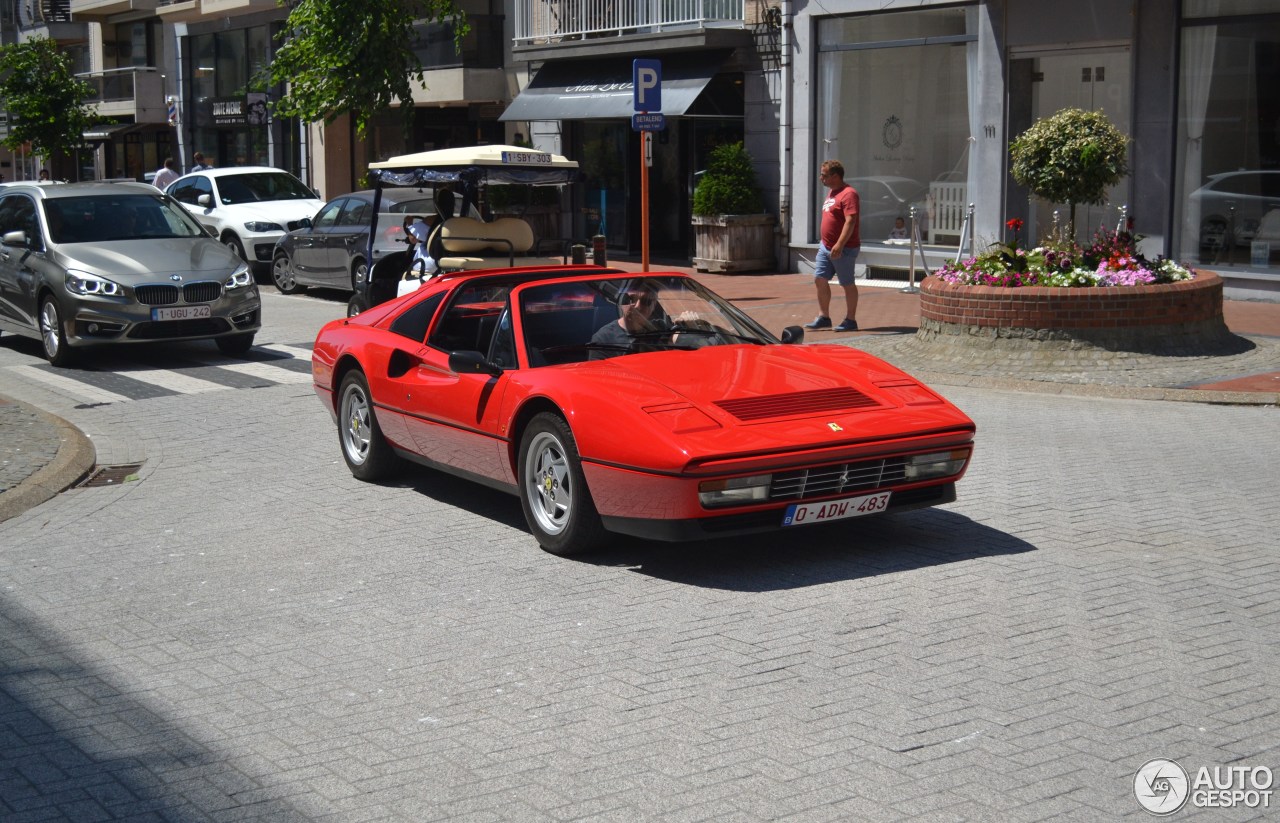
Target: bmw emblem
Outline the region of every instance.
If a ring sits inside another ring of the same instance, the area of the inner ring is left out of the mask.
[[[175,282],[179,282],[182,280],[182,276],[178,274],[170,274],[170,280]]]

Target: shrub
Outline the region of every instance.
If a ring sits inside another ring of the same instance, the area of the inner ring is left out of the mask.
[[[1049,202],[1070,204],[1070,227],[1074,232],[1076,203],[1099,204],[1105,202],[1107,188],[1127,176],[1127,138],[1099,111],[1091,112],[1068,108],[1035,123],[1010,144],[1011,173],[1016,181]]]
[[[763,202],[750,156],[742,142],[721,145],[712,151],[708,168],[698,183],[693,195],[693,215],[706,216],[721,214],[752,214],[763,212]]]

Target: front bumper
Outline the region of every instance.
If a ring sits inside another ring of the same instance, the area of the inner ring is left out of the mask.
[[[710,539],[781,530],[786,504],[771,509],[694,518],[666,519],[602,516],[603,525],[608,531],[651,540],[674,542]],[[949,483],[894,492],[886,513],[900,512],[950,503],[956,501],[956,483]],[[836,523],[850,524],[850,520],[829,521],[823,525],[831,526]]]
[[[62,295],[65,334],[69,345],[79,347],[109,344],[143,343],[161,340],[172,341],[207,339],[257,332],[261,325],[261,304],[256,285],[232,292],[224,291],[217,299],[201,302],[210,306],[210,318],[174,320],[153,320],[152,309],[163,307],[142,304],[131,299],[118,301]],[[175,302],[174,306],[195,305]]]

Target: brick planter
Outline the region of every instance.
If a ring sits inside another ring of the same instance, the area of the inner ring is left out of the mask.
[[[1024,348],[1075,349],[1089,348],[1171,355],[1209,354],[1239,351],[1241,340],[1228,330],[1223,319],[1223,282],[1217,274],[1200,271],[1193,280],[1172,284],[1132,287],[1022,288],[952,285],[932,276],[925,278],[920,291],[920,323],[917,340],[923,343],[994,345]]]

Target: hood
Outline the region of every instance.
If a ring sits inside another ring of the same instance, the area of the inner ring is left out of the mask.
[[[219,205],[211,211],[218,214],[227,221],[242,222],[256,221],[276,223],[286,230],[297,227],[288,225],[304,218],[313,218],[324,205],[323,201],[312,199],[306,200],[287,200],[243,203],[231,205]]]
[[[241,264],[239,257],[221,244],[207,237],[191,237],[66,244],[56,248],[55,259],[62,267],[77,269],[114,278],[129,277],[140,280],[164,280],[171,274],[211,276],[231,275]]]
[[[896,440],[973,432],[973,422],[950,403],[902,371],[863,351],[840,345],[713,346],[691,352],[663,352],[633,355],[577,365],[580,388],[593,399],[577,407],[619,421],[605,428],[599,442],[592,442],[595,427],[582,427],[582,455],[613,455],[612,459],[634,465],[661,465],[677,470],[697,462],[806,450],[875,448]],[[617,431],[648,430],[652,436],[618,440]]]

